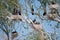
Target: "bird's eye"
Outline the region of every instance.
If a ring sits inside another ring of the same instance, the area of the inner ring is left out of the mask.
[[[31,12],[32,10],[32,15],[34,15],[34,9],[32,4]]]

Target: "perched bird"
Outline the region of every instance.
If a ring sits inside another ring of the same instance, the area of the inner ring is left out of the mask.
[[[17,31],[13,31],[12,34],[12,39],[13,39],[18,36],[18,35]]]
[[[48,13],[44,12],[43,15],[44,16]]]
[[[13,31],[12,34],[17,33],[17,31]]]
[[[21,11],[18,11],[19,15],[21,15]]]
[[[35,19],[32,21],[35,22],[37,20]]]
[[[38,21],[37,23],[35,18],[33,21],[34,24],[40,24]]]
[[[32,4],[31,12],[32,10],[32,15],[34,15],[34,9]]]

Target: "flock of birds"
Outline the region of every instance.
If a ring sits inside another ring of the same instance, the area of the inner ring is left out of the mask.
[[[54,20],[57,17],[57,15],[60,15],[58,14],[59,12],[58,12],[58,6],[60,6],[54,2],[53,1],[49,4],[50,10],[52,11],[50,13],[47,13],[45,12],[43,13],[43,16],[46,16],[48,20],[49,19],[49,20]],[[13,9],[13,12],[9,16],[7,16],[8,19],[14,19],[14,20],[18,20],[19,19],[19,20],[23,20],[21,18],[22,13],[21,13],[22,12],[16,9],[16,8]],[[16,37],[18,33],[17,33],[17,31],[14,31],[12,32],[12,38]],[[32,11],[32,15],[34,15],[34,8],[33,8],[33,5],[32,5],[31,11]],[[36,20],[34,18],[33,23],[35,23],[35,24],[40,24],[36,22]],[[47,16],[46,15],[47,15]]]

